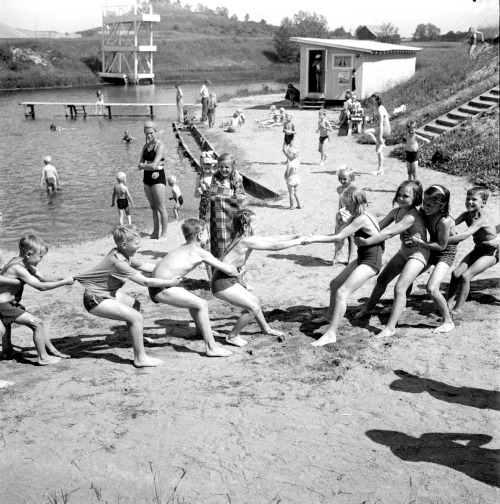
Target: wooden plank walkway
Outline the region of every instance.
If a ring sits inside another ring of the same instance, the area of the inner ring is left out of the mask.
[[[85,117],[88,115],[97,117],[103,115],[111,119],[114,116],[145,116],[154,117],[154,107],[175,107],[176,103],[106,103],[101,106],[105,109],[105,114],[91,114],[86,110],[95,107],[95,102],[91,103],[79,102],[41,102],[26,101],[18,103],[25,107],[25,117],[29,117],[35,120],[35,106],[62,106],[66,117],[77,117],[79,113]],[[149,113],[122,114],[112,113],[112,107],[121,107],[129,108],[146,107]],[[184,106],[194,106],[198,104],[185,103]]]
[[[432,140],[436,139],[443,134],[449,133],[459,127],[465,122],[475,117],[479,117],[489,110],[499,106],[500,94],[499,86],[497,86],[476,97],[445,114],[416,130],[417,134]]]

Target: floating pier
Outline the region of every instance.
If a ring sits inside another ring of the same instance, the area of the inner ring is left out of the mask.
[[[103,115],[109,118],[120,116],[145,116],[154,117],[154,107],[175,107],[176,103],[110,103],[101,105],[105,111]],[[85,118],[89,116],[99,117],[101,114],[90,113],[86,110],[95,108],[95,102],[91,103],[71,102],[31,102],[27,101],[18,103],[24,106],[25,110],[25,117],[35,119],[35,106],[62,106],[66,117],[76,118],[79,114]],[[140,110],[136,113],[130,114],[118,113],[116,110],[117,107],[138,109],[145,108],[148,112],[141,112]],[[186,106],[195,106],[195,104],[183,104]],[[111,111],[113,107],[114,112]]]

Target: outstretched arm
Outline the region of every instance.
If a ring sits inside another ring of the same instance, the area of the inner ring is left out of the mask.
[[[160,288],[165,287],[172,287],[177,285],[182,282],[182,277],[176,276],[171,279],[150,278],[143,275],[138,271],[134,276],[130,277],[130,280],[142,286],[151,287],[156,287]]]
[[[303,242],[301,237],[297,238],[279,241],[274,241],[270,240],[266,237],[253,236],[245,239],[245,243],[250,249],[257,250],[266,250],[275,251],[282,250],[299,245]]]
[[[415,217],[409,213],[407,213],[400,222],[397,223],[389,229],[384,229],[378,234],[371,236],[368,238],[363,238],[355,237],[354,241],[356,245],[361,246],[368,246],[383,242],[397,235],[402,233],[407,230],[413,225],[415,221]]]
[[[464,231],[449,238],[448,243],[453,244],[459,243],[459,242],[463,241],[474,234],[481,228],[485,226],[485,220],[482,218],[480,218],[474,221],[473,221],[471,225]]]
[[[70,276],[64,279],[56,281],[50,281],[46,278],[42,277],[37,272],[36,276],[31,274],[28,270],[21,266],[15,266],[13,270],[15,273],[17,278],[28,285],[40,291],[45,291],[54,289],[63,286],[68,285],[72,285],[74,282],[74,278]]]
[[[4,276],[0,275],[0,285],[7,285],[14,286],[18,286],[21,284],[20,280],[15,278],[11,278]]]
[[[428,249],[437,251],[441,251],[445,250],[449,242],[450,236],[450,230],[454,221],[449,217],[440,220],[438,225],[437,242],[427,242],[418,237],[414,236],[411,237],[411,241],[413,244],[421,246]]]
[[[203,249],[200,249],[200,254],[203,261],[204,262],[230,276],[238,276],[239,274],[237,268],[233,265],[226,264],[216,258],[209,252]]]
[[[352,235],[364,226],[366,217],[364,216],[359,216],[352,219],[350,224],[341,229],[339,233],[335,234],[325,235],[313,235],[302,240],[302,244],[305,245],[311,243],[329,243],[341,241]]]

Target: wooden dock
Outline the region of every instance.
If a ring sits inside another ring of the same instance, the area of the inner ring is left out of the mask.
[[[73,102],[34,102],[26,101],[18,103],[24,106],[25,116],[30,118],[35,119],[35,106],[62,106],[66,117],[76,118],[79,114],[85,118],[88,116],[98,117],[102,115],[109,118],[120,116],[145,116],[154,117],[154,107],[176,107],[176,103],[106,103],[102,105],[105,112],[102,114],[90,114],[87,109],[95,110],[95,102],[91,103]],[[145,107],[146,111],[129,114],[116,113],[116,107],[141,109]],[[183,106],[194,106],[197,104],[190,104],[188,103]],[[111,112],[114,107],[114,113]]]

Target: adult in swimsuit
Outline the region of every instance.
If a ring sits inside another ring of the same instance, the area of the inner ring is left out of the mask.
[[[168,216],[165,203],[166,179],[163,165],[164,159],[165,148],[163,144],[156,136],[156,125],[151,121],[147,121],[144,126],[144,131],[146,138],[146,143],[143,148],[138,166],[139,170],[144,170],[144,176],[143,180],[145,193],[152,211],[153,219],[153,231],[150,237],[156,239],[162,240],[166,239],[168,220]]]
[[[476,55],[474,53],[477,46],[477,34],[481,34],[482,41],[484,44],[484,34],[481,32],[476,30],[472,27],[470,27],[468,33],[466,37],[466,39],[469,43],[469,49],[468,53],[469,55],[469,59],[473,60],[476,59]]]
[[[383,152],[385,145],[384,137],[386,137],[391,133],[391,129],[388,112],[384,106],[383,106],[381,97],[377,94],[373,94],[370,99],[377,106],[377,114],[373,117],[377,119],[378,125],[374,128],[370,128],[362,131],[376,143],[376,151],[378,159],[378,171],[371,172],[375,175],[383,175],[383,163],[384,159]]]

